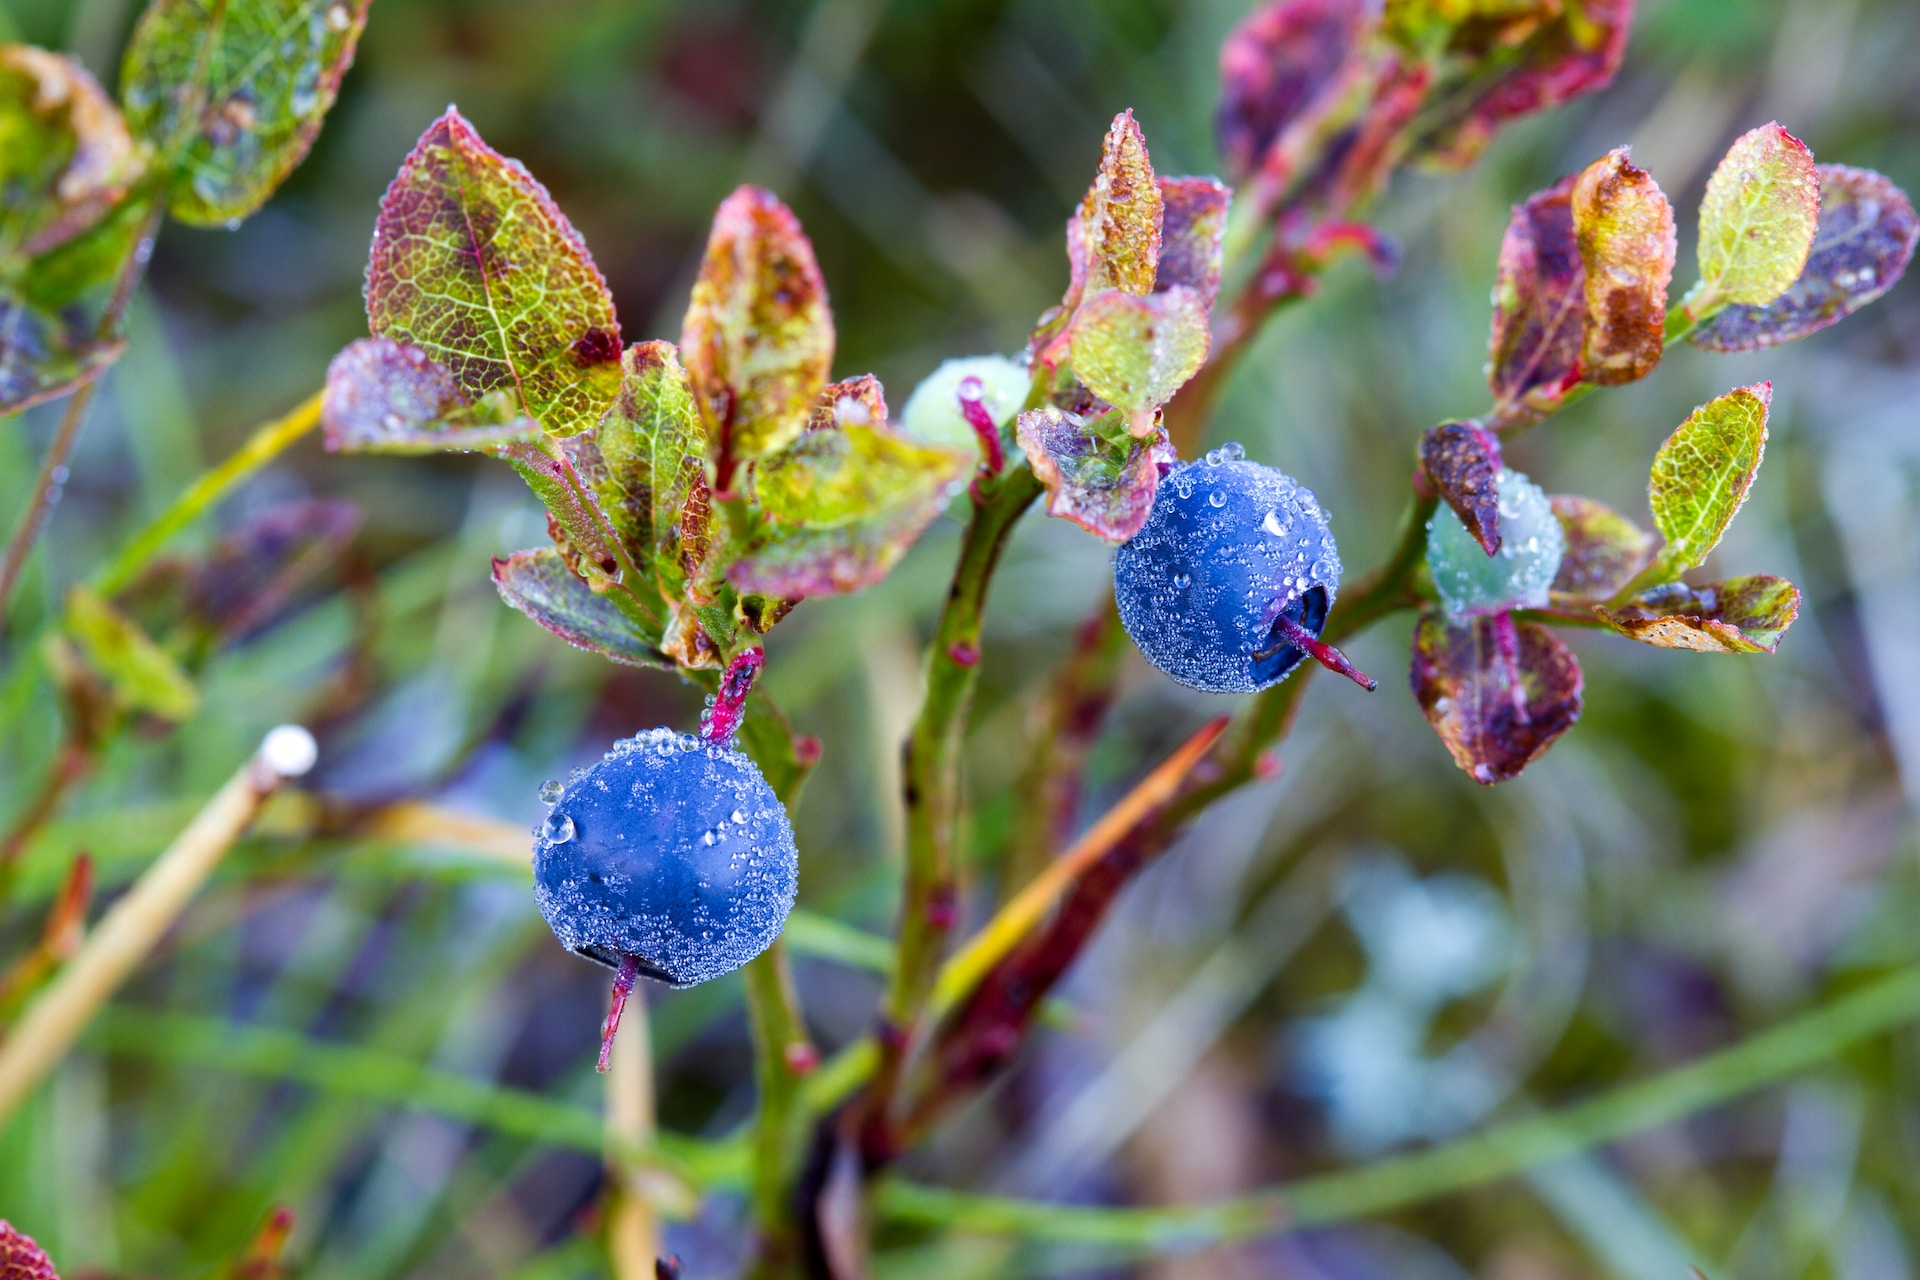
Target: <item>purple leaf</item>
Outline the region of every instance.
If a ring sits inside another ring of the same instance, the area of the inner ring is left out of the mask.
[[[1920,220],[1906,194],[1882,175],[1870,170],[1821,164],[1819,224],[1807,264],[1795,283],[1783,295],[1763,306],[1731,305],[1689,336],[1693,344],[1716,352],[1735,352],[1763,348],[1805,337],[1841,320],[1884,294],[1904,274],[1920,237]]]
[[[1020,414],[1017,423],[1018,437],[1035,475],[1047,489],[1047,514],[1069,520],[1113,544],[1124,542],[1138,532],[1151,510],[1163,467],[1170,467],[1177,459],[1162,429],[1145,439],[1131,435],[1125,414],[1116,411],[1089,417],[1047,406]]]
[[[421,349],[384,338],[359,339],[338,353],[328,366],[322,409],[323,438],[328,451],[413,454],[451,450],[478,450],[538,435],[539,424],[517,414],[507,395],[496,393],[475,406],[458,384],[452,372]]]
[[[1800,594],[1788,580],[1770,575],[1750,575],[1695,587],[1676,582],[1654,588],[1618,611],[1596,606],[1595,613],[1620,634],[1660,647],[1719,653],[1773,653],[1799,611]]]
[[[1211,177],[1158,178],[1163,204],[1161,245],[1154,287],[1158,293],[1180,285],[1195,291],[1209,310],[1217,298],[1221,282],[1224,229],[1231,198],[1230,189]]]
[[[357,503],[325,498],[275,507],[228,532],[193,574],[187,585],[188,608],[226,641],[238,641],[256,632],[287,604],[310,579],[337,560],[360,527],[363,516]]]
[[[1428,430],[1421,444],[1421,459],[1428,480],[1490,557],[1500,547],[1499,498],[1496,483],[1502,464],[1499,444],[1492,434],[1473,422],[1454,422]]]
[[[1234,29],[1221,48],[1220,63],[1222,94],[1217,120],[1217,138],[1230,174],[1241,181],[1260,167],[1264,157],[1289,127],[1323,107],[1329,91],[1355,54],[1371,15],[1368,0],[1274,0],[1258,8]]]
[[[1585,330],[1585,271],[1575,233],[1571,199],[1576,177],[1567,177],[1515,207],[1500,250],[1494,293],[1494,310],[1488,373],[1495,399],[1503,408],[1520,405],[1535,413],[1549,412],[1578,381]]]
[[[1582,709],[1583,675],[1573,655],[1548,629],[1529,623],[1516,623],[1509,613],[1453,624],[1437,609],[1422,614],[1414,632],[1411,683],[1417,701],[1459,766],[1478,782],[1491,784],[1513,778],[1577,722]]]
[[[623,612],[570,571],[559,551],[542,548],[518,552],[493,562],[493,580],[504,601],[568,643],[626,665],[672,667],[672,663],[658,650],[659,636],[648,634]]]
[[[1550,501],[1565,534],[1565,548],[1553,586],[1553,593],[1584,600],[1605,600],[1621,590],[1652,560],[1658,546],[1655,536],[1605,504],[1581,496],[1556,495]]]

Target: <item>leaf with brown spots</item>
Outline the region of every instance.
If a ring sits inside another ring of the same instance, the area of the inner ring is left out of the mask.
[[[718,489],[728,490],[737,466],[779,450],[800,434],[828,377],[836,339],[826,289],[811,245],[793,213],[768,190],[743,185],[719,205],[683,324],[680,351],[707,427]]]
[[[1701,205],[1698,252],[1700,281],[1685,303],[1688,315],[1699,319],[1731,304],[1763,306],[1782,296],[1803,273],[1817,233],[1821,197],[1819,176],[1810,149],[1777,123],[1769,123],[1738,138],[1712,173]]]
[[[1550,502],[1565,534],[1565,549],[1552,589],[1555,594],[1580,600],[1606,600],[1625,587],[1655,557],[1656,537],[1607,505],[1589,498],[1572,495],[1555,495]]]
[[[1658,450],[1650,477],[1649,498],[1656,525],[1665,540],[1659,559],[1673,576],[1700,564],[1717,544],[1744,501],[1763,457],[1772,390],[1770,382],[1734,390],[1695,410]]]
[[[1137,533],[1151,511],[1162,471],[1177,460],[1163,429],[1143,438],[1131,434],[1126,415],[1116,410],[1090,417],[1047,406],[1020,414],[1016,432],[1035,475],[1047,489],[1046,513],[1068,520],[1113,544],[1124,542]]]
[[[1805,269],[1787,292],[1764,306],[1731,305],[1695,331],[1689,339],[1694,345],[1720,352],[1748,351],[1791,341],[1819,331],[1880,297],[1902,277],[1920,240],[1920,220],[1905,192],[1874,171],[1837,165],[1818,165],[1821,187],[1818,229]]]
[[[601,461],[596,473],[587,477],[615,530],[643,571],[650,566],[663,596],[670,600],[680,597],[697,573],[712,535],[705,474],[708,441],[690,381],[672,344],[659,340],[635,344],[624,354],[622,389],[591,435]]]
[[[1475,422],[1453,422],[1433,428],[1423,437],[1421,448],[1422,467],[1429,482],[1459,518],[1465,528],[1491,557],[1498,551],[1500,543],[1497,477],[1503,466],[1498,441]]]
[[[1576,238],[1584,265],[1585,317],[1581,363],[1585,380],[1598,385],[1619,385],[1641,379],[1657,365],[1663,353],[1667,294],[1676,255],[1676,235],[1672,208],[1651,175],[1631,164],[1624,146],[1584,169],[1573,187],[1571,202]]]
[[[1695,587],[1676,582],[1651,589],[1630,604],[1613,611],[1597,605],[1594,612],[1619,634],[1659,647],[1718,653],[1773,653],[1799,611],[1800,594],[1788,580],[1770,575],[1750,575]]]
[[[162,149],[175,169],[169,209],[179,220],[198,225],[221,225],[253,213],[307,154],[334,102],[366,21],[370,0],[155,0],[147,5],[128,43],[121,79],[128,117],[136,129]]]
[[[461,392],[473,402],[503,391],[517,409],[555,435],[571,435],[594,426],[619,391],[621,380],[619,329],[610,292],[581,239],[541,185],[524,168],[492,151],[457,110],[451,109],[424,133],[384,195],[376,227],[366,283],[367,308],[374,335],[417,346],[450,371]]]
[[[576,648],[592,651],[624,665],[669,667],[673,665],[660,650],[660,636],[645,631],[604,596],[597,594],[569,569],[561,553],[551,548],[522,551],[493,561],[493,581],[503,601]]]
[[[1162,239],[1163,200],[1142,132],[1129,109],[1116,116],[1104,141],[1098,172],[1077,213],[1084,264],[1082,291],[1088,295],[1113,288],[1136,296],[1150,293],[1154,288]]]
[[[1423,613],[1415,629],[1410,677],[1415,698],[1459,766],[1478,782],[1489,785],[1514,778],[1578,721],[1583,705],[1583,675],[1573,655],[1551,631],[1530,623],[1516,623],[1509,613],[1453,624],[1437,609]]]

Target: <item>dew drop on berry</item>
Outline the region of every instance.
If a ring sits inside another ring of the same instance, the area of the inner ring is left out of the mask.
[[[1225,492],[1216,488],[1210,492],[1208,499],[1210,506],[1216,509],[1223,508],[1227,500]]]
[[[1275,510],[1269,510],[1264,517],[1261,527],[1267,533],[1276,537],[1285,537],[1286,530],[1280,519],[1279,512]]]
[[[542,835],[550,844],[564,844],[572,840],[575,834],[575,825],[572,818],[563,813],[550,813],[542,824]]]
[[[1178,590],[1184,590],[1191,584],[1191,576],[1185,572],[1175,573],[1172,579],[1173,586]]]
[[[541,801],[550,806],[559,800],[564,791],[564,784],[557,780],[550,779],[541,783],[538,794]]]

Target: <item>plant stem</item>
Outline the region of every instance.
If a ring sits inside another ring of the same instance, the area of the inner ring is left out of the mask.
[[[1054,1242],[1112,1245],[1159,1251],[1187,1250],[1385,1213],[1495,1181],[1690,1116],[1828,1060],[1858,1043],[1920,1019],[1920,965],[1897,971],[1847,995],[1684,1066],[1553,1112],[1516,1119],[1433,1148],[1278,1185],[1268,1190],[1210,1204],[1159,1208],[1091,1208],[980,1196],[895,1181],[881,1184],[876,1206],[894,1221]]]
[[[660,1245],[659,1225],[644,1182],[648,1164],[634,1155],[651,1145],[656,1122],[653,1074],[645,992],[641,987],[628,996],[629,1006],[614,1038],[611,1067],[607,1080],[606,1119],[607,1149],[605,1158],[609,1179],[609,1201],[607,1211],[607,1248],[613,1280],[652,1280]]]
[[[927,657],[925,697],[905,750],[903,789],[907,823],[905,882],[894,973],[883,1005],[880,1061],[868,1117],[869,1152],[884,1157],[890,1147],[888,1118],[908,1043],[932,987],[942,948],[957,916],[953,847],[958,823],[960,755],[967,714],[977,682],[982,621],[989,584],[1009,532],[1043,489],[1029,467],[1022,466],[980,483],[945,607]]]
[[[319,424],[323,392],[316,392],[291,411],[256,428],[241,447],[216,466],[198,477],[169,507],[92,576],[91,584],[102,596],[110,596],[126,587],[173,536]]]
[[[263,749],[241,767],[98,924],[79,953],[27,1011],[0,1048],[0,1126],[58,1063],[95,1013],[147,957],[257,813],[261,803],[288,777]]]

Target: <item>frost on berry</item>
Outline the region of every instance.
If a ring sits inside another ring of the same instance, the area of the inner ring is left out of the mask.
[[[1552,632],[1535,624],[1517,623],[1508,613],[1456,623],[1437,610],[1424,612],[1415,629],[1410,680],[1416,700],[1459,766],[1478,782],[1489,785],[1515,777],[1578,721],[1582,708],[1583,676],[1575,658]]]
[[[32,1238],[20,1232],[4,1219],[0,1219],[0,1280],[60,1280],[48,1256]]]
[[[1565,549],[1565,535],[1545,493],[1521,473],[1509,469],[1499,472],[1496,481],[1500,544],[1491,557],[1449,507],[1440,508],[1428,524],[1427,556],[1434,583],[1449,616],[1460,619],[1546,605]]]
[[[924,442],[958,450],[974,451],[977,447],[976,434],[959,407],[959,392],[962,382],[971,377],[980,381],[979,401],[997,426],[1003,428],[1013,420],[1028,392],[1030,376],[1024,365],[998,354],[948,359],[924,379],[908,398],[898,423],[905,433]]]
[[[537,903],[559,942],[574,953],[618,969],[623,956],[636,957],[639,973],[679,987],[704,982],[740,967],[764,951],[780,933],[795,898],[798,853],[784,808],[749,757],[725,746],[660,728],[623,740],[566,786],[535,833],[534,864]]]
[[[1179,683],[1209,692],[1250,692],[1276,684],[1308,655],[1288,638],[1286,622],[1317,638],[1335,599],[1341,562],[1325,515],[1311,491],[1280,472],[1242,459],[1238,446],[1230,446],[1172,471],[1161,483],[1153,509],[1141,530],[1115,553],[1115,593],[1121,621],[1145,657]]]
[[[1870,170],[1821,164],[1818,228],[1805,268],[1787,292],[1763,306],[1732,305],[1695,331],[1688,339],[1699,347],[1724,352],[1753,350],[1795,340],[1825,328],[1880,297],[1904,274],[1920,237],[1920,220],[1906,194],[1882,175]]]

